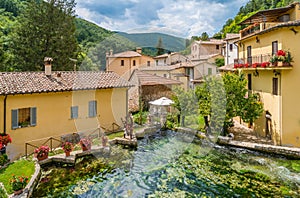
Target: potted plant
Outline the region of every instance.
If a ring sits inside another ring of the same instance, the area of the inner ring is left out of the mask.
[[[40,161],[48,158],[48,154],[50,150],[51,149],[47,146],[43,146],[45,145],[41,146],[40,147],[35,149],[34,152],[36,158]]]
[[[7,143],[12,143],[12,140],[9,134],[0,134],[0,153],[2,154],[6,153],[6,146],[9,144]]]
[[[66,155],[66,157],[70,156],[70,152],[73,150],[73,146],[72,143],[68,142],[64,142],[62,145],[62,149],[63,149]]]
[[[80,140],[80,144],[83,151],[86,151],[91,149],[91,140],[87,138],[83,138]]]
[[[273,55],[270,60],[269,62],[273,65],[271,66],[277,66],[278,64],[278,57],[275,55]]]
[[[292,64],[290,64],[293,60],[290,52],[287,52],[285,58],[283,62],[283,66],[289,66]]]
[[[18,195],[22,193],[24,188],[25,188],[27,184],[29,179],[27,178],[29,177],[22,176],[18,176],[18,177],[14,175],[13,175],[10,184],[11,182],[11,186],[14,191],[14,195]]]

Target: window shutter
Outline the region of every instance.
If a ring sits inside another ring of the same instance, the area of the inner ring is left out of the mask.
[[[30,122],[31,126],[36,126],[36,118],[37,120],[36,113],[36,107],[32,107],[30,110]]]
[[[75,119],[78,118],[78,106],[72,106],[71,109],[71,119]]]
[[[12,129],[17,129],[18,127],[18,109],[15,109],[11,111],[12,119]]]
[[[95,117],[97,113],[96,111],[97,107],[97,105],[96,101],[89,101],[89,117]]]

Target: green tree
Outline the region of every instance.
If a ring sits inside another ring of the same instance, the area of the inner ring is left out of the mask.
[[[209,40],[209,34],[208,36],[207,32],[203,32],[201,35],[200,39],[203,41],[205,41]]]
[[[187,91],[186,91],[181,87],[177,87],[173,90],[175,94],[172,98],[172,99],[174,102],[173,106],[179,111],[178,118],[178,122],[179,122],[181,126],[185,126],[185,120],[186,116],[192,115],[196,113],[197,112],[197,108],[195,108],[195,104],[197,104],[197,101],[193,90],[191,89]]]
[[[74,7],[75,9],[75,0],[48,0],[44,1],[40,0],[30,0],[26,6],[26,8],[19,18],[19,24],[15,30],[15,33],[13,42],[15,59],[14,60],[15,65],[14,66],[16,70],[23,71],[35,71],[42,70],[44,57],[51,57],[54,59],[53,70],[72,70],[74,63],[68,58],[77,58],[77,44],[75,34],[75,26],[74,22],[75,14]]]
[[[224,135],[226,134],[228,127],[233,126],[233,117],[239,116],[246,122],[253,123],[255,119],[259,118],[263,111],[263,107],[262,103],[258,99],[258,95],[254,94],[249,94],[246,88],[247,81],[245,78],[243,73],[224,73],[221,80],[216,77],[211,77],[207,79],[201,86],[197,86],[195,90],[196,95],[198,100],[200,114],[204,117],[206,127],[206,131],[210,133],[216,134],[222,130]]]
[[[215,63],[218,67],[224,66],[225,64],[224,58],[216,58]]]
[[[162,38],[160,37],[157,44],[156,49],[157,51],[156,55],[158,56],[164,54],[165,51],[163,45]]]

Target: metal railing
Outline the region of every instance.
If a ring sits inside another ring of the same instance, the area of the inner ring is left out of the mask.
[[[250,66],[255,63],[259,63],[260,64],[265,62],[269,62],[271,57],[273,56],[270,54],[260,54],[262,55],[253,56],[246,58],[242,58],[236,59],[234,60],[234,64],[244,64],[248,63],[249,65]]]
[[[46,141],[41,144],[35,145],[36,144],[26,142],[25,145],[25,153],[26,159],[30,154],[31,156],[34,152],[34,149],[38,148],[43,145],[48,145],[50,147],[50,151],[53,151],[54,146],[53,141],[55,141],[59,143],[58,146],[55,146],[56,149],[59,145],[60,147],[62,143],[62,141],[52,137],[51,137],[46,140]],[[29,147],[33,147],[33,152],[28,153]],[[41,139],[39,140],[34,140],[35,142],[39,141],[39,142],[43,140]]]

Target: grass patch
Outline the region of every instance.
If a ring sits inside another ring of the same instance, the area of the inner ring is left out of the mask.
[[[124,131],[118,131],[120,132],[112,133],[106,136],[110,139],[108,140],[111,140],[117,137],[124,137]]]
[[[23,159],[11,163],[7,168],[0,170],[0,182],[2,182],[8,194],[12,194],[13,192],[12,187],[11,189],[10,181],[12,178],[12,176],[13,174],[17,176],[28,176],[29,180],[30,180],[35,170],[35,166],[33,161],[30,161]]]

